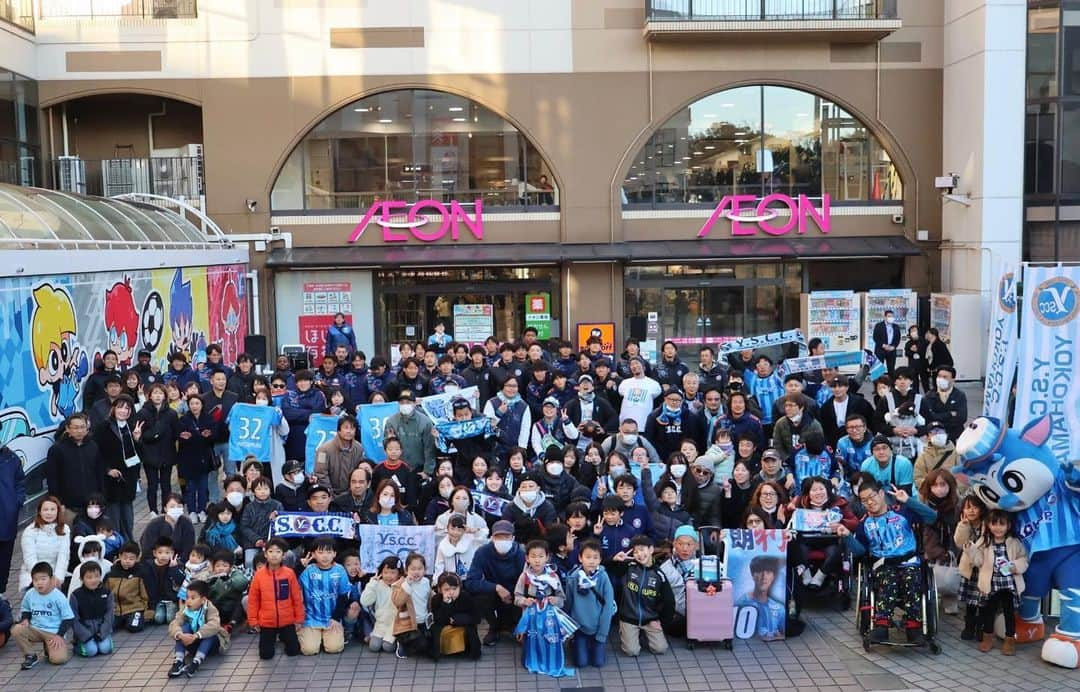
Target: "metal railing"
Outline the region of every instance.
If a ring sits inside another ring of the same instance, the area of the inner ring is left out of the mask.
[[[804,20],[868,20],[897,18],[897,0],[647,0],[647,21],[729,21]]]
[[[552,190],[468,189],[435,188],[431,189],[393,189],[363,192],[332,192],[308,190],[305,196],[306,210],[351,209],[366,209],[376,202],[391,200],[402,201],[412,204],[419,201],[432,199],[447,203],[454,199],[468,210],[476,199],[482,199],[485,211],[495,208],[510,209],[521,211],[555,211],[558,207],[558,191]]]
[[[125,194],[138,193],[154,194],[190,200],[199,200],[205,194],[203,158],[199,157],[120,158],[101,160],[88,160],[75,157],[62,157],[47,162],[47,187],[68,192],[109,197]]]
[[[5,21],[32,33],[35,31],[33,4],[33,0],[0,0],[0,21]]]
[[[40,17],[44,19],[67,18],[89,19],[106,18],[157,19],[188,19],[197,17],[197,0],[40,0]]]

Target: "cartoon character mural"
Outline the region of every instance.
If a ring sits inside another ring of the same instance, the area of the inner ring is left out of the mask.
[[[46,282],[33,290],[34,311],[31,320],[31,355],[37,374],[38,384],[49,393],[49,413],[53,419],[62,419],[74,412],[82,381],[87,375],[89,370],[86,353],[79,345],[77,339],[78,331],[76,313],[70,297],[66,291]]]
[[[194,350],[205,352],[206,338],[213,314],[240,315],[230,336],[242,344],[247,328],[247,304],[241,278],[234,296],[223,301],[230,306],[222,312],[220,295],[212,300],[208,286],[212,271],[226,277],[244,277],[245,265],[229,265],[217,267],[189,267],[182,270],[166,269],[0,278],[0,443],[19,452],[33,492],[42,489],[44,457],[58,425],[81,406],[83,388],[92,368],[92,355],[113,347],[126,363],[140,347],[151,351],[155,363],[167,366],[167,354],[172,343],[169,320],[176,319],[182,339]],[[236,354],[229,354],[225,360],[231,365]]]
[[[1051,434],[1051,417],[1043,416],[1032,421],[1020,431],[1006,429],[997,419],[977,417],[958,438],[956,450],[963,463],[953,470],[960,477],[966,477],[974,493],[988,505],[1014,514],[1017,534],[1029,552],[1030,562],[1025,577],[1026,585],[1017,619],[1017,642],[1040,641],[1045,635],[1040,609],[1042,599],[1053,589],[1059,590],[1061,599],[1061,618],[1055,632],[1043,644],[1041,655],[1046,662],[1074,669],[1080,664],[1080,469],[1074,463],[1060,463],[1047,442]]]
[[[108,340],[107,348],[117,352],[118,361],[121,368],[127,367],[132,362],[138,339],[139,317],[136,307],[130,277],[124,276],[123,281],[115,284],[105,292],[104,309],[104,323]]]
[[[209,326],[210,342],[222,345],[224,361],[233,362],[243,350],[243,335],[247,333],[246,287],[244,274],[234,266],[207,267],[207,298],[209,302]]]
[[[184,281],[182,269],[176,269],[170,286],[169,309],[169,322],[172,336],[169,353],[182,352],[188,356],[189,362],[198,362],[200,354],[204,354],[207,345],[203,333],[196,330],[191,280]]]

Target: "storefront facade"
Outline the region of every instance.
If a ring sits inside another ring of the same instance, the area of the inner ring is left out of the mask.
[[[644,2],[530,2],[520,3],[527,16],[471,14],[479,39],[447,45],[451,31],[431,17],[418,20],[419,46],[369,45],[342,38],[352,15],[327,10],[309,28],[312,49],[283,52],[303,68],[254,59],[243,76],[180,63],[164,52],[158,74],[69,72],[41,78],[41,106],[52,109],[79,95],[119,92],[155,93],[202,107],[207,210],[221,226],[236,233],[290,234],[291,248],[272,242],[251,257],[267,307],[262,323],[272,349],[303,342],[332,306],[346,306],[369,353],[428,334],[436,321],[460,317],[475,332],[481,312],[499,340],[518,338],[529,320],[530,297],[545,296],[551,331],[573,339],[580,323],[613,323],[615,342],[646,335],[656,312],[657,337],[686,343],[800,326],[799,295],[819,288],[940,290],[941,201],[931,183],[942,167],[942,75],[941,10],[902,2],[898,19],[870,20],[860,34],[781,27],[734,41],[690,33],[672,42],[645,31]],[[260,35],[251,51],[277,50]],[[526,36],[537,45],[522,60]]]

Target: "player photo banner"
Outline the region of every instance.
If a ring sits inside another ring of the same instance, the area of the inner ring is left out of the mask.
[[[1024,364],[1018,374],[1014,427],[1019,430],[1035,419],[1048,415],[1051,419],[1051,435],[1047,443],[1058,460],[1071,465],[1080,455],[1080,388],[1076,381],[1080,367],[1077,362],[1080,331],[1080,266],[1058,266],[1044,267],[1025,265],[1023,279],[1025,311],[1021,326],[1018,361]]]
[[[989,336],[984,394],[983,415],[1006,421],[1009,396],[1016,371],[1018,342],[1017,329],[1017,272],[1011,264],[1005,263],[1002,267],[996,293],[993,299]]]
[[[344,513],[282,512],[277,515],[271,524],[270,531],[272,537],[288,538],[303,538],[327,536],[345,539],[351,539],[355,537],[355,526],[351,515]]]
[[[747,337],[724,343],[718,347],[719,355],[725,355],[744,350],[752,350],[791,343],[798,343],[800,355],[807,355],[808,349],[804,336],[799,328],[785,331]]]
[[[735,636],[742,639],[758,638],[764,641],[785,639],[786,603],[786,590],[787,534],[784,530],[739,529],[728,531],[728,544],[731,552],[728,561],[728,577],[733,582],[735,617]]]

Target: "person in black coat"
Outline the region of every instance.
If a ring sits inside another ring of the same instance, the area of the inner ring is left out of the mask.
[[[822,427],[828,446],[835,448],[838,442],[847,433],[845,428],[847,417],[852,414],[862,415],[868,421],[873,420],[875,413],[874,407],[863,397],[857,393],[849,393],[850,381],[847,376],[837,376],[827,383],[834,395],[826,400],[819,410],[819,421]]]
[[[944,428],[950,441],[955,443],[967,424],[968,412],[966,394],[955,387],[956,370],[950,365],[943,365],[935,368],[935,389],[922,398],[920,413],[928,424],[938,421]]]
[[[69,417],[56,441],[48,451],[45,471],[49,492],[60,500],[67,511],[77,515],[85,508],[90,495],[104,492],[105,470],[97,444],[90,435],[90,423],[87,415],[80,412]]]
[[[105,497],[108,503],[107,513],[113,521],[117,531],[130,540],[134,535],[133,502],[136,494],[141,464],[139,453],[139,444],[144,423],[134,421],[134,404],[129,397],[121,395],[114,401],[109,417],[95,436],[106,475],[104,482]]]
[[[929,380],[930,374],[926,358],[929,344],[921,335],[919,327],[915,325],[909,325],[908,336],[904,348],[904,354],[907,359],[908,367],[915,376],[915,387],[917,392],[921,385],[922,391],[931,391]]]
[[[938,368],[944,366],[954,366],[954,360],[948,347],[940,338],[939,331],[935,328],[929,328],[926,334],[926,340],[928,344],[926,364],[928,369],[928,373],[936,374]],[[930,391],[933,387],[927,387],[926,391]]]
[[[162,511],[158,503],[159,489],[162,507],[168,494],[172,492],[171,477],[176,455],[176,444],[179,432],[179,415],[167,404],[165,386],[157,382],[149,387],[147,401],[137,415],[136,420],[143,423],[142,447],[141,457],[147,481],[146,497],[151,514]]]
[[[609,434],[618,431],[618,412],[607,399],[596,394],[594,378],[590,375],[583,375],[578,378],[577,391],[577,397],[567,402],[564,408],[565,414],[580,432],[583,420],[591,420],[596,422]]]
[[[894,324],[894,314],[892,310],[885,310],[884,319],[875,325],[872,334],[872,339],[874,343],[874,355],[886,365],[889,376],[893,376],[896,365],[897,348],[899,347],[901,336],[900,328]]]
[[[209,477],[213,463],[213,436],[216,425],[199,395],[191,395],[188,399],[189,411],[180,418],[179,423],[177,464],[178,472],[186,481],[184,492],[184,503],[191,514],[204,513],[209,499]]]
[[[476,606],[471,595],[462,588],[462,580],[456,573],[444,572],[438,579],[431,601],[430,610],[433,620],[431,629],[432,641],[432,657],[437,662],[441,656],[445,655],[441,650],[441,635],[445,627],[459,627],[464,629],[465,649],[463,653],[468,660],[478,660],[481,655],[481,643],[477,630],[479,619]]]

